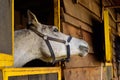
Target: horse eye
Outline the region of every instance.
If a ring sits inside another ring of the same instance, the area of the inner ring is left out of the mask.
[[[58,29],[56,28],[53,29],[54,32],[58,32]]]

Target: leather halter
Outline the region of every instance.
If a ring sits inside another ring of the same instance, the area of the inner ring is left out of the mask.
[[[70,47],[69,42],[70,42],[72,38],[70,35],[67,40],[67,41],[55,38],[51,37],[50,37],[39,32],[34,28],[29,26],[32,26],[34,24],[28,24],[27,27],[28,25],[27,29],[29,29],[35,33],[45,41],[48,47],[51,54],[51,56],[53,60],[52,62],[53,64],[60,61],[65,61],[69,62],[70,58]],[[49,40],[59,42],[65,44],[67,51],[67,57],[63,59],[59,60],[57,60],[55,59],[55,55],[51,45],[49,41]]]

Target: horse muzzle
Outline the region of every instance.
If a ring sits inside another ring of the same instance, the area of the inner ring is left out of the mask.
[[[86,56],[88,54],[89,50],[89,48],[85,46],[80,45],[79,47],[80,51],[80,54],[78,54],[82,57]]]

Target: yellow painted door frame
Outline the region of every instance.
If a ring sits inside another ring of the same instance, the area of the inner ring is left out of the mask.
[[[33,67],[35,68],[6,68],[2,69],[3,75],[3,80],[9,80],[9,77],[19,76],[17,77],[22,76],[36,75],[45,74],[49,74],[56,73],[58,76],[58,80],[61,80],[61,68],[59,67],[43,67],[39,68],[35,67],[37,68]]]
[[[106,66],[109,65],[113,64],[112,63],[112,48],[110,36],[112,34],[110,33],[111,29],[109,22],[109,14],[108,9],[105,9],[104,12],[104,30],[105,44],[105,56],[106,62]]]
[[[113,73],[112,60],[112,47],[110,35],[111,35],[111,29],[110,25],[109,21],[110,23],[109,19],[110,15],[109,14],[108,8],[104,9],[104,13],[103,11],[104,17],[104,30],[105,44],[105,60],[106,58],[105,64],[106,76],[106,80],[111,80],[113,77]]]
[[[54,0],[54,25],[58,27],[59,31],[60,31],[60,0]]]

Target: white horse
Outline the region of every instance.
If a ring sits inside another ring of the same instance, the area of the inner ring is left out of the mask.
[[[59,60],[67,58],[65,57],[70,57],[70,55],[75,55],[86,56],[88,54],[89,48],[87,42],[81,39],[79,39],[72,37],[72,38],[67,35],[64,34],[58,31],[56,26],[52,26],[44,25],[39,22],[38,21],[35,15],[30,11],[28,11],[28,21],[29,27],[33,27],[29,29],[23,29],[15,31],[15,43],[14,48],[15,46],[14,62],[14,66],[17,67],[21,67],[28,62],[34,59],[39,59],[46,62],[52,62],[54,57],[54,60]],[[50,39],[51,40],[47,40],[49,38],[59,39],[58,40],[58,41]],[[43,37],[39,36],[39,32],[41,35],[45,35]],[[51,47],[49,48],[48,44],[47,43],[49,43]],[[46,40],[48,41],[46,42],[45,40]],[[53,57],[51,56],[52,54],[53,56]],[[68,46],[70,47],[65,47]],[[52,48],[52,53],[51,51]],[[37,30],[37,34],[36,32]],[[62,42],[59,42],[60,41]],[[69,53],[71,54],[68,54]]]

